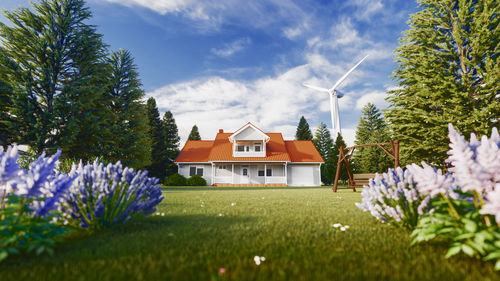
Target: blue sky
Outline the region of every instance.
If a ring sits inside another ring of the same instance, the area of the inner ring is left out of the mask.
[[[388,107],[384,100],[386,91],[396,85],[390,77],[395,67],[393,52],[403,31],[408,29],[409,15],[417,11],[417,1],[403,0],[300,1],[266,0],[87,0],[94,17],[90,22],[98,26],[98,31],[112,50],[123,48],[132,52],[148,97],[154,96],[161,112],[172,110],[184,142],[193,124],[197,124],[203,139],[213,139],[219,128],[229,131],[234,131],[249,121],[268,132],[282,132],[286,139],[293,139],[300,116],[304,115],[313,130],[323,121],[331,129],[328,94],[314,91],[302,86],[303,82],[328,88],[361,58],[368,54],[368,58],[339,88],[346,96],[339,101],[342,132],[349,145],[353,143],[355,130],[364,104],[372,102],[382,109]],[[0,8],[11,9],[17,6],[28,6],[29,0],[2,0]]]

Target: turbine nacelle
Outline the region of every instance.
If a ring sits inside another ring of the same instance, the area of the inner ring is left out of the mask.
[[[333,93],[333,95],[339,97],[337,98],[341,98],[345,95],[343,93],[338,90],[335,90]]]

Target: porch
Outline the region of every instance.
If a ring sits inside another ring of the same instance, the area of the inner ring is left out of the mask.
[[[251,186],[253,187],[276,186],[287,186],[287,162],[282,163],[212,163],[212,186],[219,186],[247,187]]]

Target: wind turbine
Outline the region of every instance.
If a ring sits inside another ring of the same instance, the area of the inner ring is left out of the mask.
[[[343,97],[345,95],[336,89],[364,60],[368,57],[368,55],[363,58],[353,67],[338,80],[330,89],[314,86],[304,83],[302,84],[305,86],[312,89],[324,92],[328,92],[330,95],[330,100],[331,114],[333,139],[336,139],[338,133],[341,133],[338,99]]]

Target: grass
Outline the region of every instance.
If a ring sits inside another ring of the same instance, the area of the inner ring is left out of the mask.
[[[446,243],[430,243],[409,247],[410,240],[408,231],[378,223],[368,214],[361,211],[354,206],[354,202],[360,202],[361,195],[346,189],[334,194],[327,188],[169,188],[165,190],[165,198],[158,211],[164,215],[148,217],[101,233],[75,235],[57,247],[55,255],[38,257],[30,255],[12,257],[0,266],[0,280],[256,280],[496,280],[500,280],[492,265],[462,256],[445,259]],[[335,223],[349,224],[350,228],[345,233],[331,226]],[[267,259],[258,267],[253,260],[255,255],[263,256]],[[218,275],[219,268],[226,268],[226,274]]]

